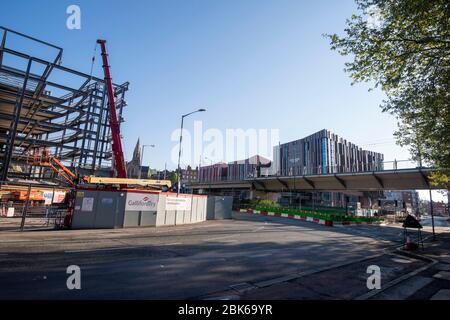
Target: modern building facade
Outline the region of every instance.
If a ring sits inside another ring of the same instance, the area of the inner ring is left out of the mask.
[[[228,168],[228,164],[223,162],[219,162],[221,163],[218,163],[200,167],[198,176],[199,178],[199,182],[214,182],[223,181],[227,180]]]
[[[228,163],[222,163],[201,167],[199,171],[199,182],[238,181],[265,176],[280,176],[311,175],[382,170],[384,158],[382,154],[365,150],[325,129],[304,138],[275,146],[273,154],[273,161],[257,155],[247,159]],[[373,208],[383,196],[383,191],[365,192],[352,191],[340,192],[331,190],[327,191],[312,191],[287,189],[275,194],[271,194],[270,199],[285,206],[300,207],[352,207],[355,211]],[[232,195],[236,199],[254,198],[254,194],[245,190],[221,190],[222,194]],[[266,193],[262,199],[269,197]]]
[[[271,162],[270,160],[258,155],[254,156],[243,160],[235,161],[228,163],[227,172],[227,181],[237,181],[261,176],[263,171],[271,166]]]
[[[235,161],[228,163],[219,163],[201,167],[199,177],[199,182],[216,181],[237,181],[252,178],[271,175],[285,176],[308,175],[354,172],[373,171],[383,170],[383,164],[384,158],[383,154],[371,151],[365,150],[331,132],[325,129],[304,138],[279,145],[274,147],[274,157],[273,161],[258,155],[243,160]]]
[[[372,171],[382,170],[384,158],[383,154],[362,149],[356,145],[342,138],[328,130],[324,129],[304,138],[279,145],[274,147],[274,159],[271,171],[272,175],[288,176],[299,175],[310,175],[351,172]]]

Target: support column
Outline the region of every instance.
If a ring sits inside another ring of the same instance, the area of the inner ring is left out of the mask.
[[[7,180],[9,166],[11,161],[17,130],[24,98],[28,81],[30,71],[32,63],[32,59],[29,59],[23,83],[21,95],[15,105],[14,112],[14,118],[9,130],[6,148],[6,152],[3,164],[3,169],[1,177],[2,182]]]

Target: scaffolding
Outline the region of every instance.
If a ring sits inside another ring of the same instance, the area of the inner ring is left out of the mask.
[[[89,175],[112,176],[112,168],[111,132],[108,121],[108,100],[104,80],[63,66],[62,61],[63,49],[52,44],[0,26],[0,175],[0,180],[27,179],[52,180],[58,183],[64,183],[51,169],[30,164],[27,160],[35,148],[45,147],[58,159],[78,175]],[[119,123],[123,122],[122,112],[126,105],[125,96],[129,83],[113,84]],[[26,48],[37,46],[52,54],[50,59],[34,56],[27,51],[16,49],[13,44],[27,42]]]

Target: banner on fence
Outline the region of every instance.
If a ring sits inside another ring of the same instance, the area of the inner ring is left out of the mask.
[[[173,197],[167,196],[166,199],[166,203],[165,210],[190,210],[191,208],[191,198],[189,197]]]

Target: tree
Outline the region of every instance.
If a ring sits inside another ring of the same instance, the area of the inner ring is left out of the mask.
[[[344,56],[352,56],[353,60],[345,64],[345,71],[349,73],[354,82],[372,82],[374,87],[380,87],[386,94],[387,98],[381,105],[382,111],[391,113],[398,119],[398,129],[395,133],[397,143],[403,146],[408,146],[414,159],[440,169],[431,177],[432,183],[448,186],[450,162],[450,17],[450,2],[446,0],[356,0],[359,13],[353,15],[347,21],[345,36],[341,37],[336,34],[326,35],[331,41],[331,48]]]
[[[177,171],[171,171],[169,174],[169,180],[171,181],[172,185],[176,185],[178,184],[179,174]]]

